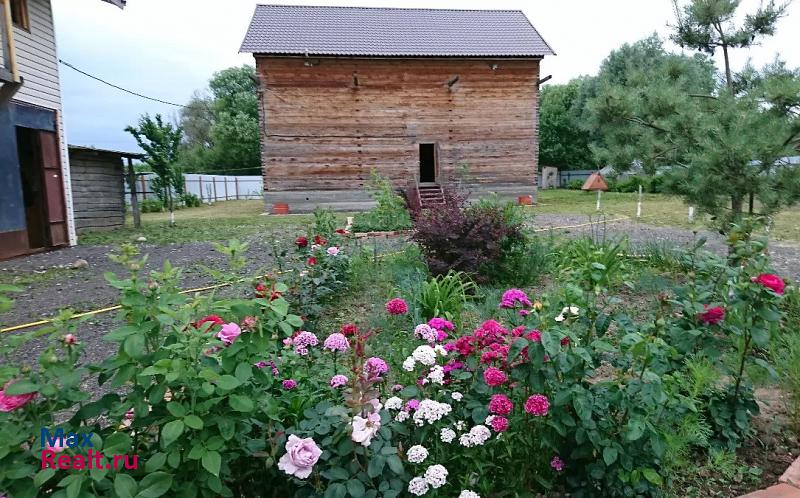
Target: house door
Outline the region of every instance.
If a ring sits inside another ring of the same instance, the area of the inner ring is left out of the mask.
[[[419,173],[420,183],[436,183],[436,178],[437,165],[436,162],[436,146],[432,143],[419,144]]]
[[[47,222],[49,226],[49,234],[50,246],[62,246],[68,244],[68,232],[64,188],[60,158],[59,141],[56,132],[38,131],[41,156],[41,163],[44,179],[44,189],[47,200]]]

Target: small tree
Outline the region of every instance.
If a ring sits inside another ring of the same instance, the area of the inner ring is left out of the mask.
[[[160,114],[156,114],[155,119],[146,114],[139,119],[138,127],[129,126],[124,129],[133,135],[138,144],[145,152],[145,162],[158,177],[153,188],[160,192],[159,197],[166,203],[170,213],[170,224],[174,226],[174,196],[183,192],[183,176],[176,166],[179,148],[182,136],[182,128],[168,123],[164,123]]]
[[[665,189],[683,196],[688,202],[715,216],[720,229],[726,232],[747,213],[768,216],[800,200],[800,167],[782,159],[795,154],[792,144],[800,134],[800,72],[787,69],[783,63],[776,62],[758,71],[750,66],[737,75],[731,72],[728,49],[749,47],[760,38],[774,32],[776,22],[785,13],[785,6],[776,6],[773,1],[747,17],[740,28],[732,25],[739,2],[735,0],[693,0],[683,10],[676,5],[679,20],[672,39],[685,46],[712,53],[722,47],[725,61],[724,72],[713,87],[709,88],[692,78],[687,66],[668,61],[661,65],[634,72],[624,84],[604,86],[590,105],[593,122],[603,133],[603,146],[597,149],[601,159],[624,171],[637,161],[650,171],[665,170]]]

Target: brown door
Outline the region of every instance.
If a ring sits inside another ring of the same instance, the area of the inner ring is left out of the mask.
[[[56,132],[39,131],[39,140],[44,180],[44,188],[47,201],[47,221],[49,229],[50,246],[62,246],[68,244],[66,209],[65,204],[64,185],[60,160],[60,153],[59,142]]]

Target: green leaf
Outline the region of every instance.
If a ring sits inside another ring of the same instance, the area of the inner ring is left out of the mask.
[[[398,475],[402,475],[404,472],[404,468],[402,460],[400,459],[398,455],[390,455],[387,459],[387,464],[392,471],[393,472]]]
[[[524,348],[528,346],[528,342],[526,339],[519,337],[521,338],[516,338],[509,348],[508,357],[508,362],[510,363],[514,361]]]
[[[170,414],[171,414],[175,417],[183,417],[186,412],[185,408],[178,402],[175,401],[167,403],[166,407]]]
[[[646,469],[642,469],[642,474],[645,479],[651,483],[658,486],[663,486],[663,480],[659,474],[655,470],[648,468],[644,468]]]
[[[162,445],[165,449],[172,443],[178,439],[184,430],[184,422],[181,420],[175,420],[164,425],[161,432],[161,439]]]
[[[163,472],[156,472],[146,475],[139,484],[141,491],[137,494],[137,498],[157,498],[167,493],[172,485],[173,478],[170,474]]]
[[[606,465],[606,466],[610,466],[617,460],[618,456],[618,450],[613,447],[608,446],[603,449],[603,459]]]
[[[344,484],[336,482],[329,485],[325,491],[324,498],[345,498],[347,493],[347,489]]]
[[[350,495],[354,498],[360,498],[364,495],[366,491],[364,485],[357,479],[352,479],[347,482],[347,489]]]
[[[140,332],[140,333],[128,336],[123,343],[123,351],[132,358],[138,359],[145,355],[145,341],[144,334]]]
[[[287,323],[293,327],[298,328],[302,327],[303,323],[303,322],[302,318],[296,315],[291,315],[291,314],[286,316],[285,321]]]
[[[281,318],[285,317],[288,313],[289,308],[289,304],[285,299],[280,298],[275,300],[270,303],[270,308]]]
[[[34,476],[33,480],[34,484],[37,488],[42,486],[46,482],[54,476],[56,472],[55,469],[49,468],[40,471]]]
[[[246,363],[240,363],[235,370],[235,377],[243,383],[250,379],[252,376],[252,369],[250,365]]]
[[[369,460],[367,472],[369,477],[373,479],[381,475],[386,464],[386,457],[379,455],[373,455]]]
[[[114,482],[114,490],[119,498],[133,498],[138,488],[137,484],[134,478],[127,474],[120,474],[122,473],[116,475]]]
[[[207,451],[202,457],[201,461],[204,468],[209,472],[218,478],[221,464],[221,455],[216,451]]]
[[[69,484],[66,488],[66,494],[67,498],[76,498],[79,496],[85,477],[85,475],[77,474]]]
[[[242,384],[236,377],[229,375],[222,375],[217,381],[217,386],[222,389],[227,390],[232,390],[238,387]]]
[[[19,380],[10,385],[4,389],[5,394],[12,395],[19,395],[31,393],[39,391],[39,386],[32,382],[25,380]]]
[[[253,411],[254,407],[253,401],[249,398],[245,396],[239,395],[232,395],[229,399],[229,404],[233,410],[240,412],[248,412]]]
[[[329,481],[346,480],[350,477],[350,475],[347,470],[341,467],[333,467],[322,472],[322,476],[329,480]]]
[[[645,427],[642,420],[635,418],[631,418],[626,426],[625,435],[626,440],[631,441],[637,440],[643,436]]]
[[[770,335],[769,331],[765,328],[756,326],[750,327],[750,333],[752,338],[755,345],[761,348],[768,348],[770,340]]]
[[[123,432],[115,432],[106,438],[103,442],[103,453],[107,455],[124,454],[128,453],[131,447],[132,441],[129,435]]]
[[[183,420],[186,426],[196,430],[201,430],[204,425],[203,420],[197,416],[192,414],[185,417]]]
[[[150,473],[158,470],[162,468],[166,460],[166,454],[164,453],[158,452],[152,455],[148,460],[145,465],[145,472]]]

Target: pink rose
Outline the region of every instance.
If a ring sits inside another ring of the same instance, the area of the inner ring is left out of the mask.
[[[221,341],[227,345],[230,345],[241,333],[241,328],[235,323],[230,323],[223,325],[220,331],[217,336]]]
[[[279,459],[278,468],[288,474],[304,480],[311,474],[313,467],[317,462],[322,452],[312,438],[301,439],[294,435],[290,435],[285,445],[286,453]]]
[[[64,451],[66,449],[63,443],[63,440],[56,440],[55,444],[53,445],[52,445],[48,442],[46,442],[44,450],[47,451],[51,451],[55,453],[59,453]]]
[[[16,395],[9,395],[4,392],[13,382],[9,381],[0,392],[0,412],[10,412],[22,407],[36,397],[37,393],[35,392]]]
[[[785,286],[785,282],[781,278],[776,275],[772,274],[762,274],[757,277],[753,277],[752,281],[770,289],[777,294],[782,295],[784,292]]]
[[[334,246],[327,248],[327,254],[331,256],[335,256],[338,255],[339,251],[340,251],[338,247]]]

